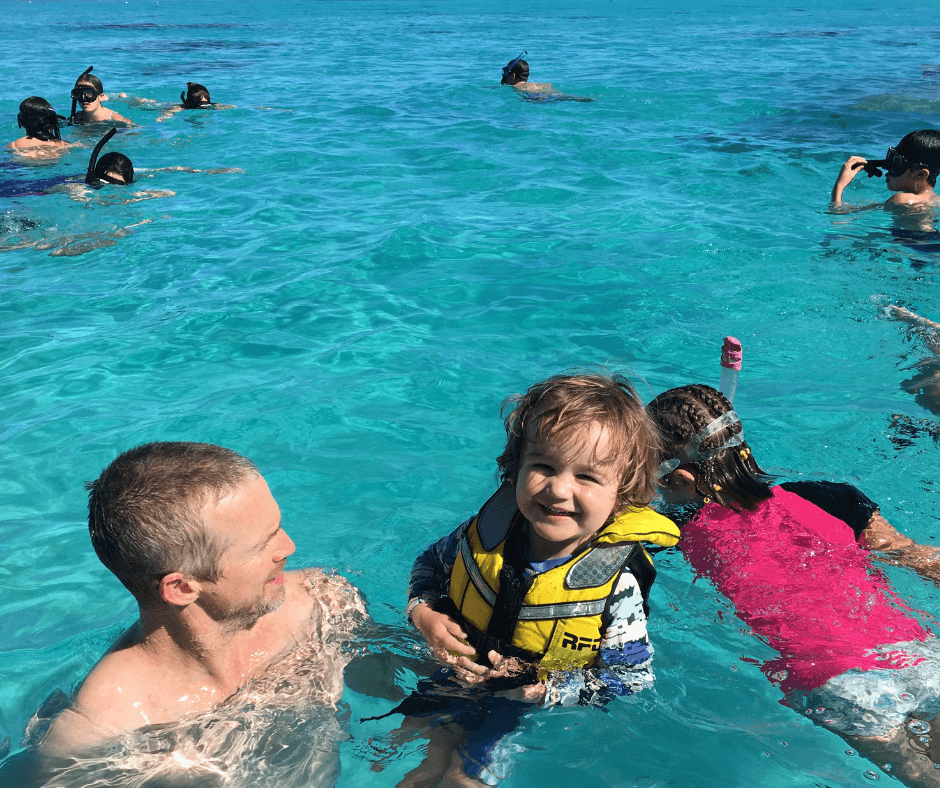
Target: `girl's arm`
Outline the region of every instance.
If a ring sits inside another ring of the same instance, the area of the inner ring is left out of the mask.
[[[886,555],[881,559],[890,564],[911,569],[928,581],[940,586],[940,549],[919,544],[912,539],[900,533],[877,512],[871,518],[859,539],[860,545]]]

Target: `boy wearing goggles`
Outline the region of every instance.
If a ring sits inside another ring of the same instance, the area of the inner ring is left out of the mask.
[[[889,147],[885,158],[881,160],[868,160],[859,156],[850,156],[843,165],[832,190],[831,200],[833,204],[841,204],[843,191],[862,169],[870,176],[880,177],[885,169],[886,187],[895,193],[886,201],[885,205],[928,205],[938,200],[934,192],[937,176],[940,171],[940,130],[922,130],[909,133],[893,148]]]

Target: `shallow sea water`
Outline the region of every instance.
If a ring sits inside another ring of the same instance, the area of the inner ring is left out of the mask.
[[[110,141],[142,170],[174,166],[242,169],[237,173],[158,172],[138,185],[177,195],[127,204],[79,203],[60,193],[0,203],[0,246],[29,245],[0,252],[2,418],[0,452],[0,733],[16,752],[30,716],[52,691],[71,689],[136,612],[126,592],[95,559],[87,539],[82,486],[123,449],[154,439],[215,441],[253,457],[269,481],[298,549],[291,565],[333,567],[363,589],[375,620],[401,629],[363,648],[409,659],[418,652],[402,618],[406,579],[414,555],[477,508],[493,489],[503,398],[554,372],[588,364],[630,373],[645,400],[669,386],[718,380],[718,351],[724,334],[743,340],[745,366],[736,403],[760,462],[785,475],[857,482],[901,530],[929,544],[940,523],[937,449],[940,421],[899,388],[911,365],[928,354],[922,337],[884,316],[884,304],[900,304],[940,321],[938,246],[906,244],[891,233],[895,219],[881,209],[834,215],[826,204],[838,167],[851,152],[876,157],[910,130],[935,126],[940,104],[939,27],[910,24],[936,17],[930,4],[884,9],[861,3],[630,4],[606,0],[511,2],[48,2],[4,2],[1,109],[6,141],[15,139],[17,103],[34,93],[66,115],[74,78],[91,63],[107,91],[173,102],[187,80],[200,82],[232,110],[182,113],[156,124],[157,113],[113,98],[110,105],[139,125]],[[781,706],[758,663],[772,654],[677,554],[663,553],[653,599],[658,682],[654,690],[598,710],[568,709],[534,714],[515,740],[522,750],[506,786],[565,786],[574,780],[612,786],[849,786],[869,784],[871,764],[846,752],[845,742]],[[348,689],[339,786],[392,785],[421,757],[418,743],[403,747],[377,772],[377,744],[394,723],[357,721],[387,711],[391,701]],[[86,145],[53,163],[25,164],[0,153],[0,183],[83,173],[97,133],[68,132]],[[524,49],[535,79],[594,102],[534,103],[497,84],[501,66]],[[896,569],[890,579],[922,609],[934,610],[940,593]],[[883,180],[858,178],[846,195],[857,206],[885,200]],[[49,254],[84,233],[114,243],[73,257]],[[418,677],[404,666],[394,679],[403,694]],[[235,772],[235,784],[267,784]]]

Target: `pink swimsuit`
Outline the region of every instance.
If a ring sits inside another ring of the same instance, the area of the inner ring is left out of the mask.
[[[868,553],[856,543],[851,527],[793,493],[774,486],[772,498],[760,504],[756,512],[735,512],[712,503],[704,506],[698,517],[683,528],[680,548],[699,575],[708,575],[719,591],[732,601],[740,618],[782,655],[764,665],[764,672],[784,690],[811,689],[850,669],[899,668],[915,664],[919,660],[900,650],[884,656],[869,653],[877,647],[904,641],[923,641],[930,636],[890,588],[885,578],[872,567]]]

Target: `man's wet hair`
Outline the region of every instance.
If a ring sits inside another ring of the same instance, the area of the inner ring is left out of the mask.
[[[203,105],[212,103],[208,89],[199,83],[187,82],[187,90],[185,94],[181,93],[181,98],[182,106],[187,109],[194,109],[202,107]]]
[[[17,118],[19,127],[23,128],[26,132],[26,136],[45,141],[61,140],[60,130],[58,122],[60,118],[49,103],[43,98],[36,96],[31,96],[21,102]]]
[[[931,187],[936,185],[937,177],[940,172],[940,131],[928,129],[915,131],[905,135],[895,148],[898,154],[910,162],[927,168],[929,172],[928,181]]]
[[[134,170],[132,161],[125,155],[119,152],[109,152],[98,159],[94,169],[95,179],[111,183],[116,183],[119,177],[123,181],[123,185],[130,185],[134,180]]]
[[[125,451],[110,464],[96,481],[85,483],[89,494],[89,530],[93,547],[100,560],[134,596],[143,608],[161,605],[160,580],[175,571],[204,582],[216,582],[220,576],[220,559],[229,545],[217,535],[207,531],[201,515],[202,506],[217,502],[260,474],[252,462],[234,451],[211,444],[184,442],[153,442]]]
[[[526,60],[519,59],[507,73],[502,77],[501,84],[512,84],[515,82],[527,82],[529,75],[529,66]]]

